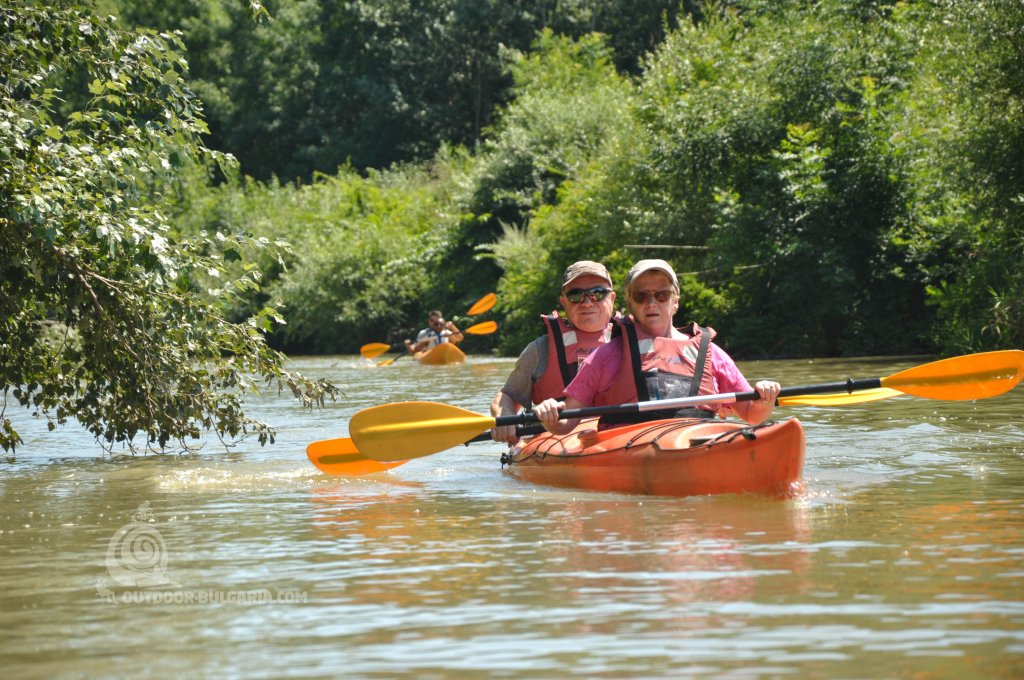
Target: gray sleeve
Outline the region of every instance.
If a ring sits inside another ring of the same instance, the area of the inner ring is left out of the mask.
[[[525,347],[501,390],[521,405],[528,407],[532,404],[532,390],[535,383],[543,373],[546,367],[548,350],[546,336],[541,336]]]

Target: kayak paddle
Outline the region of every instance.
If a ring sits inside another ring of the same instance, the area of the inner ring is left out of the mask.
[[[316,441],[307,446],[307,454],[312,464],[325,473],[336,476],[357,476],[386,471],[409,460],[382,462],[369,457],[362,453],[351,438],[345,437],[335,439]],[[779,400],[780,405],[834,406],[864,403],[902,395],[902,392],[885,388],[872,389],[855,394],[826,394],[814,396],[800,396],[786,397]],[[538,434],[544,431],[543,427],[536,425],[528,427],[518,427],[516,433],[519,437]],[[485,432],[462,443],[467,444],[478,442],[491,441],[490,433]],[[387,359],[388,364],[393,362],[397,359]]]
[[[388,470],[407,461],[380,462],[361,453],[351,438],[346,437],[314,442],[307,447],[307,454],[312,464],[327,474],[338,476],[359,476]],[[864,403],[902,395],[900,391],[884,388],[880,388],[852,394],[826,394],[814,396],[800,396],[786,397],[779,400],[780,405],[834,406]],[[535,426],[517,428],[516,434],[521,437],[543,432],[543,427]],[[486,432],[462,443],[467,444],[477,442],[491,441],[490,434]],[[386,362],[393,362],[397,359],[390,359]]]
[[[790,406],[798,405],[807,406],[836,406],[851,405],[871,402],[903,395],[901,391],[889,388],[876,388],[852,393],[832,393],[809,395],[794,395],[777,399],[777,405]]]
[[[497,331],[498,327],[496,321],[485,321],[471,326],[462,332],[466,334],[478,335],[491,334]]]
[[[369,343],[364,345],[360,349],[360,354],[367,359],[372,359],[385,353],[390,350],[390,345],[383,343]]]
[[[359,450],[368,457],[384,462],[420,457],[445,450],[495,426],[518,425],[538,421],[533,412],[495,418],[479,415],[459,407],[430,402],[402,402],[367,408],[355,414],[350,423],[350,432]],[[939,400],[969,400],[986,398],[1005,393],[1018,384],[1024,375],[1024,350],[1005,350],[949,358],[902,371],[891,376],[784,388],[780,392],[778,403],[784,404],[786,397],[819,394],[851,393],[862,390],[891,389],[904,394]],[[757,392],[752,391],[572,409],[563,411],[562,419],[583,418],[608,414],[645,412],[699,405],[751,401],[759,398]]]
[[[368,457],[360,452],[351,438],[344,437],[334,439],[315,441],[307,446],[307,456],[314,466],[327,474],[335,476],[358,476],[387,471],[409,461],[408,460],[381,462]],[[516,429],[517,436],[527,436],[543,432],[543,427],[536,426],[522,427]],[[463,443],[468,444],[476,442],[492,441],[489,433],[483,433]]]
[[[338,438],[327,440],[315,441],[307,446],[307,456],[314,466],[326,473],[337,476],[356,476],[382,472],[398,466],[407,461],[380,462],[362,455],[351,438]]]
[[[468,311],[466,316],[469,317],[478,315],[488,311],[495,306],[497,298],[495,293],[492,292],[479,299]]]

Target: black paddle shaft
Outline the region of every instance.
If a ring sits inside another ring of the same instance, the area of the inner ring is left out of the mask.
[[[756,391],[678,398],[616,405],[596,406],[564,410],[561,414],[561,419],[584,418],[612,414],[634,413],[675,408],[682,408],[701,404],[730,403],[756,400],[760,398]],[[882,386],[880,378],[856,379],[849,378],[845,381],[783,388],[778,396],[785,397],[816,394],[847,393],[878,388]],[[532,411],[514,415],[497,417],[494,424],[498,426],[511,425],[523,425],[540,421]]]
[[[545,431],[543,427],[535,425],[531,427],[517,427],[515,433],[517,437],[529,436],[539,434]],[[489,430],[463,443],[467,445],[471,443],[493,441]],[[511,417],[518,417],[516,416],[508,416]],[[495,420],[501,420],[499,418]],[[499,425],[502,423],[496,423]]]

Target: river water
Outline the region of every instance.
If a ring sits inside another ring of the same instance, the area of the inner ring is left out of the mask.
[[[345,436],[351,414],[370,405],[415,399],[455,404],[483,414],[513,361],[478,356],[459,367],[422,367],[407,359],[379,369],[355,356],[293,359],[293,368],[343,384],[346,397],[312,413],[276,392],[250,400],[251,411],[280,427],[275,446],[244,442],[226,451],[213,440],[197,455],[110,456],[76,425],[50,432],[21,412],[14,414],[27,444],[0,465],[0,662],[5,678],[127,676],[514,678],[609,677],[1024,678],[1024,388],[979,402],[942,402],[910,397],[846,407],[776,409],[777,417],[799,417],[807,432],[806,491],[792,501],[728,496],[679,499],[581,492],[528,485],[501,471],[497,444],[462,446],[365,478],[330,478],[309,464],[304,450],[309,441]],[[889,375],[925,361],[914,357],[740,363],[745,375],[793,385]]]

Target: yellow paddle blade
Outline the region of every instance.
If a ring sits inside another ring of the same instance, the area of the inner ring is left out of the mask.
[[[484,313],[494,307],[496,303],[496,294],[492,292],[479,299],[467,312],[467,316],[473,316]]]
[[[416,458],[439,452],[463,443],[493,426],[495,418],[483,416],[458,407],[432,402],[399,402],[367,408],[355,414],[349,424],[349,430],[356,445],[361,453],[374,460],[387,462]]]
[[[369,343],[364,345],[360,349],[360,353],[364,358],[371,359],[387,352],[390,350],[390,345],[383,343]]]
[[[407,461],[398,461],[387,463],[380,462],[367,457],[360,452],[351,438],[338,438],[327,440],[315,441],[307,446],[307,456],[314,466],[328,474],[336,476],[357,476],[381,472],[398,466]]]
[[[778,398],[778,404],[784,406],[800,405],[807,406],[838,406],[865,403],[903,395],[902,391],[886,388],[878,388],[849,393],[836,393],[812,395],[797,395]]]
[[[497,331],[498,327],[496,321],[486,321],[474,325],[468,328],[463,332],[466,334],[480,335],[487,334],[491,334]]]
[[[960,356],[924,364],[881,379],[881,386],[896,389],[904,393],[926,398],[950,400],[971,400],[988,398],[1002,394],[1014,388],[1024,376],[1024,350],[1004,350]]]

